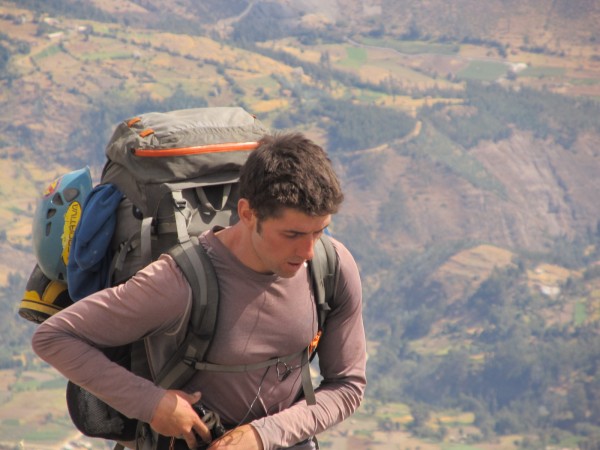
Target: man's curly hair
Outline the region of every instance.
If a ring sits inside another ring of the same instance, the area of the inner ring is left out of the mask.
[[[292,208],[311,216],[320,216],[336,213],[344,198],[339,180],[334,171],[331,162],[323,149],[300,133],[288,133],[286,134],[267,135],[260,140],[258,148],[251,153],[240,173],[240,196],[248,200],[250,206],[255,212],[260,221],[280,215],[282,208]]]

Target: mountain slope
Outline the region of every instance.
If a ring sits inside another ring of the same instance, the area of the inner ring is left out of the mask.
[[[36,199],[48,182],[67,171],[89,164],[97,180],[104,161],[103,149],[116,123],[141,112],[203,106],[242,105],[274,129],[300,129],[326,147],[343,180],[347,200],[331,228],[352,249],[363,273],[366,323],[370,341],[370,401],[413,401],[412,420],[419,417],[418,405],[472,412],[476,436],[529,432],[545,425],[582,437],[596,426],[596,345],[598,330],[598,217],[600,110],[600,56],[596,43],[598,2],[528,1],[321,1],[279,2],[109,1],[83,2],[25,0],[0,6],[0,190],[1,283],[4,306],[14,312],[32,263],[30,227]],[[29,331],[13,316],[3,332],[17,350],[27,349]],[[569,403],[583,389],[590,400],[582,411]],[[408,431],[425,435],[437,426],[414,427]],[[4,365],[18,365],[9,352],[1,357]],[[380,445],[360,440],[359,448]]]
[[[484,142],[469,150],[469,157],[479,165],[482,181],[489,181],[490,189],[483,189],[458,174],[442,159],[428,158],[422,151],[423,146],[415,143],[410,157],[403,153],[403,148],[389,148],[370,159],[387,168],[365,189],[362,185],[349,185],[347,217],[368,221],[374,238],[389,248],[391,254],[431,245],[441,241],[470,240],[493,243],[499,246],[543,251],[558,236],[576,237],[595,227],[600,213],[600,207],[595,199],[600,183],[595,175],[599,169],[596,145],[597,133],[584,138],[570,151],[551,142],[535,139],[529,132],[515,132],[511,138],[497,143]],[[371,218],[379,218],[379,224]],[[423,134],[431,132],[425,128]]]

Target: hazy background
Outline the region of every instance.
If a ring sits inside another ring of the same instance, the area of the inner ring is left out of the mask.
[[[322,436],[322,446],[337,449],[395,449],[600,448],[600,267],[600,201],[600,104],[600,3],[593,0],[321,0],[289,1],[97,0],[25,0],[0,4],[0,343],[0,448],[60,448],[66,445],[104,447],[102,442],[78,437],[66,414],[63,379],[33,356],[28,343],[34,327],[16,314],[34,260],[31,250],[31,222],[37,199],[48,183],[66,172],[89,165],[97,181],[104,161],[104,146],[117,123],[139,113],[205,106],[241,105],[274,130],[298,129],[326,147],[342,178],[347,199],[331,230],[353,251],[363,275],[365,318],[369,342],[369,384],[365,403],[354,417]]]

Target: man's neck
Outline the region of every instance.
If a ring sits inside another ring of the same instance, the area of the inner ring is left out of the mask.
[[[215,235],[219,240],[241,263],[254,270],[256,270],[248,256],[248,251],[249,247],[248,243],[249,237],[245,235],[247,231],[242,224],[239,222],[231,226],[215,232]]]

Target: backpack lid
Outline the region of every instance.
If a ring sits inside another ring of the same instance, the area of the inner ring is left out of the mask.
[[[105,152],[109,161],[123,166],[131,175],[133,179],[141,183],[159,183],[183,181],[203,176],[218,175],[233,182],[237,173],[247,158],[249,152],[255,148],[258,142],[268,131],[255,117],[240,107],[210,107],[178,110],[163,113],[157,112],[147,113],[120,123],[115,130]],[[223,175],[230,173],[229,178]]]

